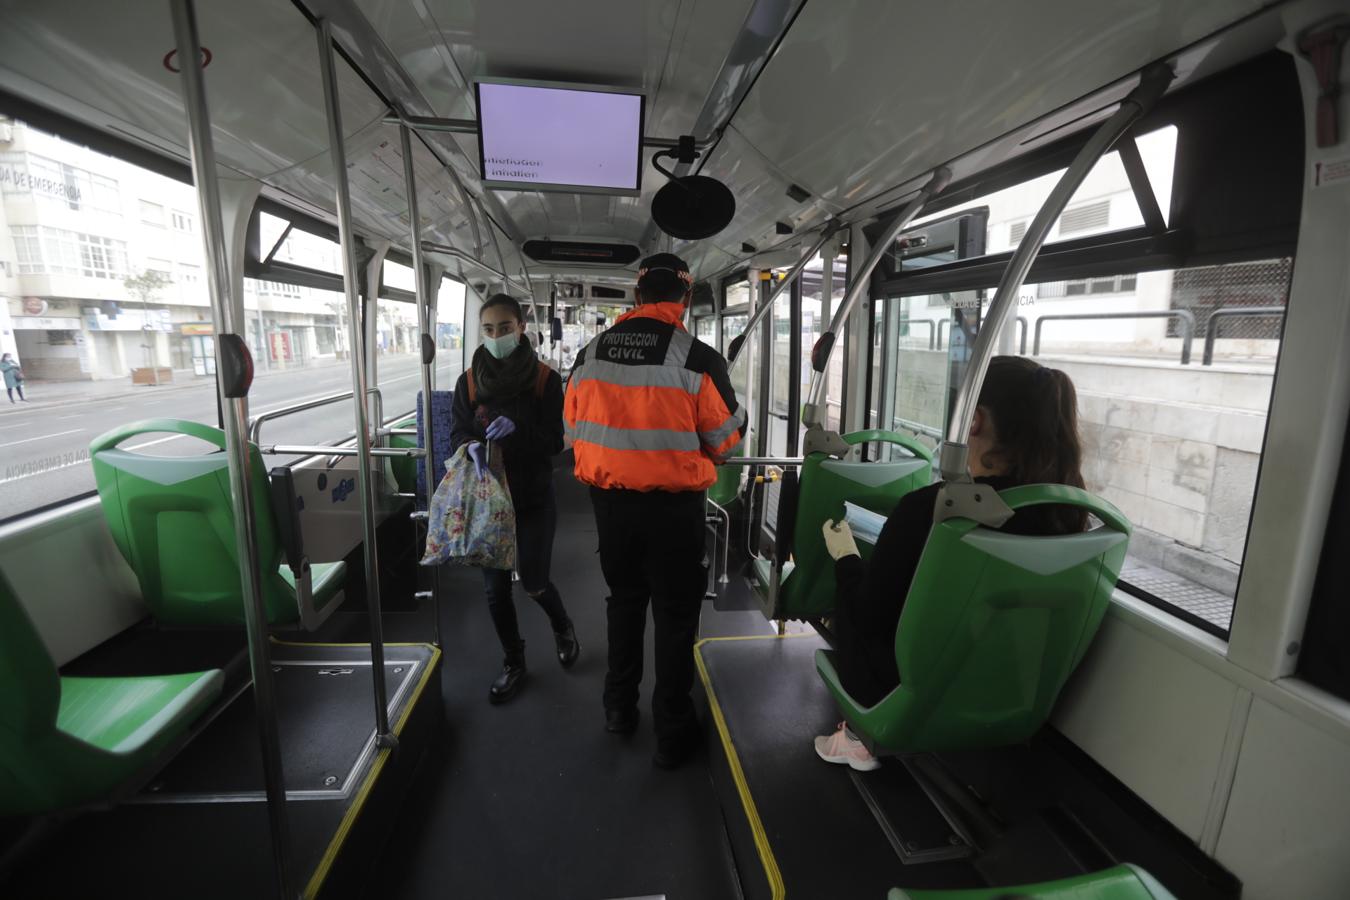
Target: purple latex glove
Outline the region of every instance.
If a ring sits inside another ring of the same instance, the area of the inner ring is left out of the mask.
[[[516,426],[512,420],[503,416],[497,416],[487,427],[485,433],[486,439],[494,441],[499,440],[515,432]]]
[[[488,466],[487,447],[483,444],[479,442],[472,442],[468,445],[467,454],[474,464],[477,474],[480,479],[486,477]]]

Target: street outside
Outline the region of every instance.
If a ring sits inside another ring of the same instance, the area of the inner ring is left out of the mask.
[[[216,426],[217,415],[214,380],[177,372],[174,383],[160,386],[134,386],[127,382],[30,382],[24,386],[29,402],[10,404],[0,397],[0,520],[93,490],[96,484],[88,457],[89,442],[109,430],[139,420],[155,418],[186,419]],[[297,403],[351,390],[351,374],[347,363],[331,363],[257,375],[250,393],[250,417]],[[348,400],[264,424],[262,444],[314,444],[331,442],[354,434],[354,412]],[[386,417],[414,409],[420,388],[420,368],[416,354],[385,354],[378,359],[379,380]],[[186,436],[147,435],[130,439],[121,448],[151,455],[175,456],[209,452],[213,449]],[[446,359],[438,364],[436,389],[451,390],[461,369],[458,351],[442,351]]]

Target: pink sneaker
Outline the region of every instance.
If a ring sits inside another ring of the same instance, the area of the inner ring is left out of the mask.
[[[880,763],[867,749],[860,740],[850,734],[846,727],[846,723],[841,722],[833,734],[826,736],[818,736],[814,738],[814,744],[817,755],[824,761],[837,764],[846,764],[857,771],[864,772],[879,769]]]

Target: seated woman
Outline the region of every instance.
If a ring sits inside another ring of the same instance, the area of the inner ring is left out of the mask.
[[[868,564],[861,559],[847,522],[824,524],[825,543],[836,565],[837,595],[833,628],[836,645],[836,664],[843,687],[863,706],[873,706],[901,683],[895,655],[895,636],[903,607],[933,523],[940,482],[905,495],[888,517]],[[1076,392],[1068,376],[1023,357],[1000,356],[992,360],[978,401],[968,441],[970,471],[974,480],[1000,490],[1026,484],[1057,483],[1083,488]],[[1001,527],[1004,532],[1026,535],[1054,535],[1083,531],[1087,514],[1074,507],[1038,506],[1016,513]],[[867,772],[880,764],[842,722],[834,734],[814,738],[816,751],[822,759]]]

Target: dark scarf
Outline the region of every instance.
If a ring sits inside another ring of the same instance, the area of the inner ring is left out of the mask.
[[[526,335],[521,335],[517,348],[504,359],[497,359],[482,346],[477,349],[472,359],[472,367],[476,393],[476,402],[483,403],[507,401],[532,389],[537,377],[537,356]]]

